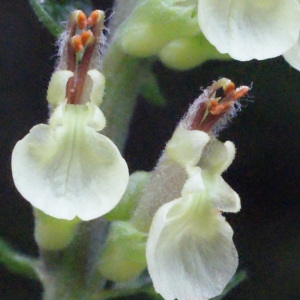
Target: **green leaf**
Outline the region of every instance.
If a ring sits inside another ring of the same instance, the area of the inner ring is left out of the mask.
[[[37,279],[38,277],[37,272],[38,260],[21,254],[11,248],[6,242],[1,239],[0,240],[0,263],[2,263],[8,270],[12,272],[23,276],[32,279]]]
[[[38,0],[30,0],[29,2],[33,9],[40,22],[49,30],[52,35],[57,36],[62,32],[62,28],[49,14],[43,7],[41,3],[40,4]]]

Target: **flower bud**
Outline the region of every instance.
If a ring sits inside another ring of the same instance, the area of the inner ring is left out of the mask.
[[[195,67],[208,60],[215,59],[230,59],[230,56],[220,54],[205,38],[202,34],[192,37],[185,37],[174,40],[164,46],[159,52],[159,58],[167,67],[178,70],[187,70]]]
[[[118,282],[123,281],[127,281],[139,275],[146,267],[145,249],[146,245],[147,234],[141,232],[136,229],[128,222],[117,221],[112,223],[109,232],[106,243],[100,257],[100,262],[99,269],[102,275],[108,279]]]
[[[145,1],[140,1],[133,12],[129,16],[121,26],[118,37],[123,51],[128,54],[139,57],[146,57],[157,54],[162,47],[169,42],[177,38],[196,35],[200,31],[197,20],[197,1],[193,2],[185,3],[185,1],[178,1],[170,0],[166,1],[154,0],[147,0]]]
[[[80,221],[80,219],[76,218],[70,221],[58,219],[48,216],[38,209],[34,209],[35,220],[35,224],[34,233],[35,240],[39,247],[46,250],[58,250],[62,249],[66,247],[70,244],[76,233],[76,229],[77,225]]]

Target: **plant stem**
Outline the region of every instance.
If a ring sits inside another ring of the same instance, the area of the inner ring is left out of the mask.
[[[115,12],[114,16],[109,25],[111,39],[110,40],[109,46],[103,56],[103,72],[106,79],[106,94],[104,98],[104,101],[101,107],[107,119],[107,127],[104,131],[104,133],[115,142],[119,149],[123,149],[125,144],[130,123],[139,90],[139,74],[143,68],[145,60],[142,60],[123,53],[118,43],[118,28],[122,26],[122,23],[130,14],[138,1],[136,0],[130,0],[124,1],[120,0],[115,2],[114,12]]]
[[[103,289],[106,280],[102,278],[97,269],[99,257],[99,253],[104,243],[108,228],[108,224],[104,219],[100,218],[87,222],[82,222],[79,226],[75,240],[67,247],[59,251],[52,251],[40,250],[40,255],[43,265],[40,271],[40,275],[44,288],[44,300],[68,300],[75,299],[90,300],[94,294]]]
[[[129,56],[121,52],[117,44],[115,43],[110,45],[110,47],[104,59],[103,72],[106,79],[106,94],[101,108],[107,119],[107,126],[103,133],[113,140],[119,149],[123,150],[125,144],[129,126],[139,89],[138,75],[142,67],[141,60]]]

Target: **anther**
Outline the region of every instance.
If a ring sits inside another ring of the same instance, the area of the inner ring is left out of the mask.
[[[71,42],[76,53],[77,53],[83,50],[83,46],[82,39],[81,35],[76,35],[71,38]]]
[[[85,47],[90,41],[93,36],[93,33],[89,30],[87,31],[83,31],[80,36],[81,36],[82,45]]]
[[[80,10],[78,10],[77,13],[76,18],[76,22],[79,29],[84,30],[86,27],[87,23],[87,19],[85,14]]]
[[[226,85],[223,86],[223,90],[225,95],[228,95],[235,90],[235,84],[233,82],[229,81]]]
[[[207,108],[209,111],[215,108],[218,104],[218,100],[216,99],[211,99],[209,103]]]
[[[230,102],[226,102],[224,103],[218,104],[218,102],[215,106],[215,103],[209,107],[209,111],[212,115],[216,115],[223,114],[232,106],[232,103]]]
[[[88,19],[87,18],[87,23],[88,27],[93,27],[99,20],[101,15],[99,10],[94,10],[90,15]]]
[[[250,88],[246,86],[242,86],[238,88],[234,91],[233,95],[233,99],[236,100],[244,96],[248,93],[249,89]]]

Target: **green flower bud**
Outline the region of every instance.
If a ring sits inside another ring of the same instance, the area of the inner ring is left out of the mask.
[[[197,1],[192,1],[184,3],[186,1],[178,1],[170,0],[166,1],[154,0],[149,0],[145,1],[140,1],[131,15],[125,21],[120,28],[119,35],[121,46],[124,52],[131,55],[139,57],[146,57],[157,54],[162,47],[169,42],[177,38],[197,35],[196,34],[200,31],[197,19]]]
[[[229,59],[231,58],[227,55],[222,54],[217,51],[214,46],[211,45],[202,34],[192,37],[186,37],[173,40],[162,48],[159,53],[159,58],[164,64],[170,68],[180,70],[187,70],[195,67],[208,60],[213,59]]]
[[[126,190],[118,205],[111,211],[105,215],[105,218],[110,221],[121,220],[125,221],[130,219],[131,213],[135,210],[137,206],[137,202],[141,194],[144,187],[148,181],[150,173],[142,171],[138,171],[130,175],[129,182]]]
[[[136,229],[129,222],[117,221],[112,223],[105,246],[101,254],[99,269],[101,274],[108,279],[119,282],[122,281],[127,281],[139,275],[146,267],[146,260],[145,251],[147,236],[147,234],[141,232]]]
[[[66,247],[70,244],[74,237],[76,233],[76,228],[78,223],[80,222],[80,218],[75,218],[71,221],[54,218],[48,215],[37,209],[34,209],[35,221],[35,225],[34,234],[35,240],[39,247],[48,250],[58,250],[62,249]]]

